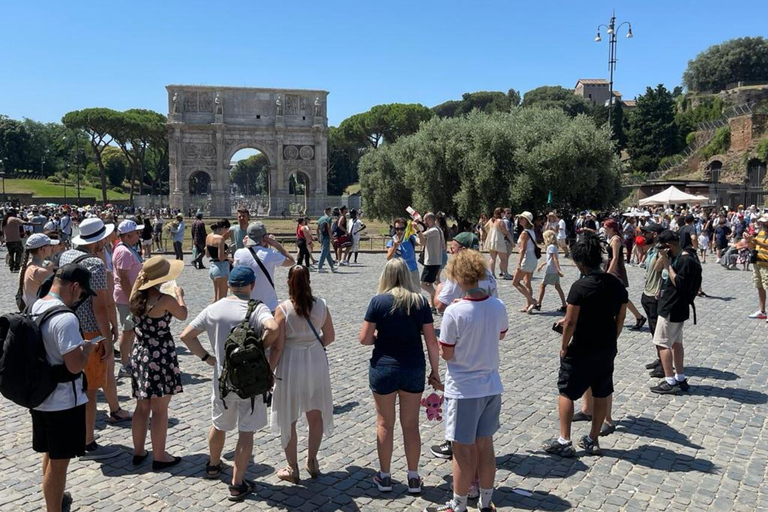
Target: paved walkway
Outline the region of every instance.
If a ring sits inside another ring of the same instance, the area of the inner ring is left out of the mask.
[[[768,436],[765,429],[768,373],[765,322],[746,318],[757,307],[750,272],[726,271],[716,264],[705,265],[704,288],[713,298],[697,300],[699,325],[686,324],[687,368],[692,390],[682,396],[655,396],[647,388],[653,383],[642,366],[654,355],[648,332],[624,332],[620,339],[615,378],[614,416],[618,422],[617,433],[601,441],[605,456],[559,459],[540,452],[541,443],[557,433],[556,390],[559,338],[550,330],[559,304],[553,289],[548,291],[542,313],[529,316],[517,312],[523,300],[505,281],[499,291],[509,310],[510,333],[502,344],[501,372],[504,385],[502,427],[495,438],[498,468],[495,501],[500,510],[755,510],[768,510],[766,478]],[[316,294],[327,299],[336,324],[337,340],[329,349],[335,405],[335,432],[325,440],[319,457],[323,477],[294,487],[280,482],[274,473],[285,464],[277,435],[259,431],[250,474],[256,481],[258,493],[241,505],[227,502],[224,482],[202,480],[209,424],[210,368],[182,348],[179,361],[184,373],[184,393],[172,400],[168,451],[185,459],[170,473],[153,473],[147,463],[136,470],[131,464],[130,426],[107,426],[101,413],[97,424],[101,443],[124,447],[122,456],[102,462],[71,462],[68,486],[75,499],[74,511],[114,511],[288,510],[303,511],[414,511],[446,500],[450,491],[450,464],[430,456],[428,446],[442,440],[442,423],[422,422],[422,473],[426,486],[422,497],[408,497],[404,483],[406,470],[401,438],[398,434],[393,462],[394,492],[382,495],[370,481],[377,467],[374,407],[367,384],[367,362],[370,350],[356,341],[361,321],[384,261],[384,255],[361,255],[361,264],[334,274],[312,275]],[[42,510],[40,458],[31,449],[29,413],[0,398],[0,511]],[[213,290],[206,272],[187,267],[179,281],[185,288],[191,315],[196,315],[210,300]],[[0,288],[0,311],[12,310],[17,276],[0,267],[0,282],[12,284]],[[630,267],[631,295],[638,305],[643,270]],[[129,380],[120,379],[119,390],[126,408],[132,409]],[[280,269],[276,281],[281,298],[286,296],[285,270]],[[576,268],[566,264],[565,290],[577,276]],[[232,461],[234,439],[228,439],[225,458]],[[575,424],[574,438],[586,432],[587,424]],[[174,322],[174,334],[180,333],[184,323]]]

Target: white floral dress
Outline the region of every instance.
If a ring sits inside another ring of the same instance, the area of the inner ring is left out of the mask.
[[[136,338],[134,342],[131,356],[133,396],[138,399],[158,398],[167,395],[177,394],[183,392],[175,345],[170,330],[171,313],[167,312],[164,316],[159,318],[151,318],[146,314],[141,317],[134,317]]]

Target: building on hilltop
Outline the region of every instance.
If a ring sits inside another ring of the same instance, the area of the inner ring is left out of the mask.
[[[610,93],[609,90],[609,82],[604,79],[579,79],[576,84],[574,91],[576,95],[582,97],[593,105],[607,106]],[[615,99],[614,101],[631,110],[636,107],[636,100],[622,101],[622,96],[621,92],[614,90],[613,95]]]

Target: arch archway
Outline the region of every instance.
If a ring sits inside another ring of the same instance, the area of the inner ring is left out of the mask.
[[[269,210],[270,186],[270,173],[271,165],[268,155],[253,147],[244,147],[233,153],[229,161],[229,172],[232,202],[235,207],[246,206],[254,215],[267,214]]]
[[[209,173],[205,171],[193,171],[188,178],[188,188],[190,200],[189,208],[195,211],[199,210],[208,213],[210,212],[211,186],[211,177]]]
[[[267,215],[277,215],[290,208],[289,177],[292,171],[301,170],[307,177],[305,204],[308,213],[319,214],[327,200],[327,91],[316,90],[272,89],[177,85],[168,85],[167,90],[168,98],[169,162],[170,172],[171,206],[183,209],[191,202],[191,191],[184,181],[192,171],[204,170],[209,173],[211,209],[213,215],[231,215],[232,207],[242,190],[232,190],[230,176],[233,156],[241,149],[251,148],[266,156],[268,163],[268,200]]]
[[[311,179],[304,171],[292,171],[289,177],[289,194],[291,194],[291,212],[295,214],[299,214],[303,215],[307,212],[309,192],[311,189]]]
[[[710,181],[713,183],[718,183],[720,178],[720,174],[723,166],[722,162],[719,160],[712,160],[707,167],[710,177]]]

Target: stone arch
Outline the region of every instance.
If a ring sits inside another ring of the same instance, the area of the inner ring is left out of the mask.
[[[722,170],[723,165],[722,161],[718,159],[714,159],[708,163],[707,167],[707,171],[710,177],[710,181],[713,183],[718,183],[720,179],[720,175]]]
[[[288,184],[289,173],[294,169],[300,170],[307,179],[307,213],[319,214],[327,200],[327,91],[315,90],[277,89],[175,85],[167,86],[169,112],[168,117],[171,206],[183,209],[191,202],[190,190],[184,183],[192,171],[204,170],[210,175],[211,213],[217,216],[231,216],[230,161],[236,152],[246,148],[253,148],[264,154],[269,162],[269,215],[278,215],[283,210],[287,210],[291,201]]]

